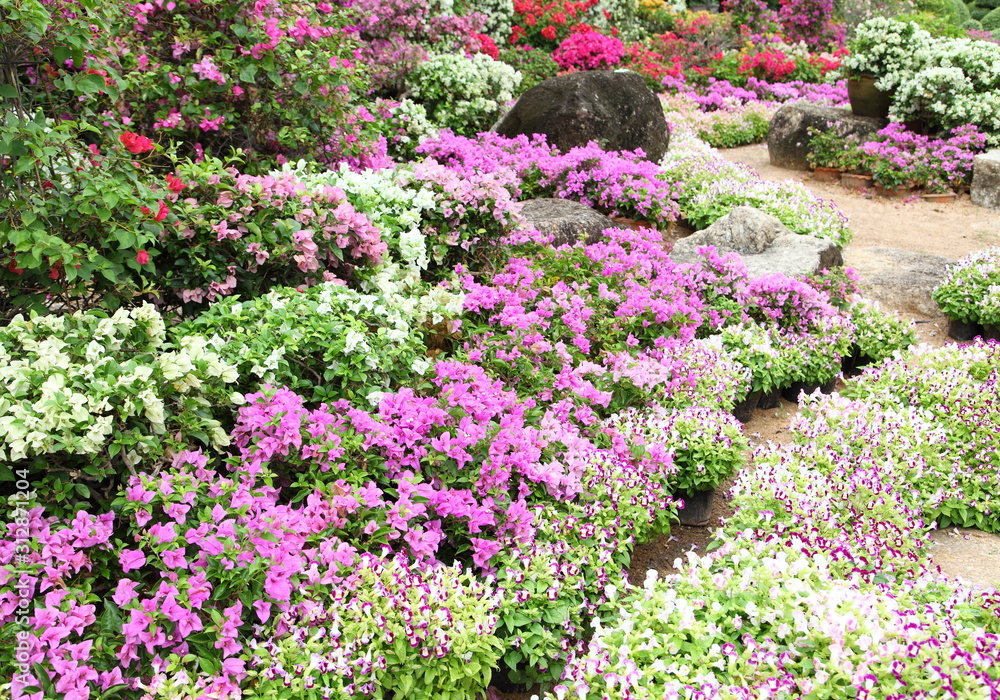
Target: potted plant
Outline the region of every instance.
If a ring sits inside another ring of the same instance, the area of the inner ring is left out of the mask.
[[[958,340],[969,340],[978,335],[995,338],[1000,332],[1000,247],[974,252],[949,267],[942,282],[932,291],[932,298],[951,321],[950,335]]]
[[[842,68],[848,81],[848,95],[854,115],[883,118],[887,117],[892,103],[892,91],[906,71],[910,70],[920,49],[931,43],[931,35],[912,22],[905,23],[882,17],[874,17],[858,25],[855,35],[847,46],[849,53],[842,61]]]
[[[655,406],[645,410],[631,408],[612,417],[609,422],[618,434],[630,436],[638,449],[653,446],[666,449],[671,454],[674,472],[668,479],[670,490],[684,501],[684,505],[679,511],[680,523],[692,526],[703,526],[709,523],[711,507],[716,489],[722,481],[732,475],[744,464],[749,444],[738,422],[729,412],[704,406],[694,406],[678,409]]]
[[[807,162],[813,170],[813,179],[822,182],[838,182],[842,171],[841,162],[845,139],[835,130],[836,124],[828,123],[825,131],[811,127],[807,130],[810,138]]]

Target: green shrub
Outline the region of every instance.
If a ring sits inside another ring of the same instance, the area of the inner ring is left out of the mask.
[[[278,288],[261,297],[243,302],[231,297],[215,304],[199,316],[176,327],[171,334],[180,339],[192,334],[210,337],[223,359],[239,368],[241,381],[237,388],[243,392],[257,391],[262,383],[285,386],[316,402],[365,397],[375,404],[383,392],[412,384],[430,367],[424,335],[432,332],[431,327],[461,313],[461,297],[435,287],[423,295],[363,294],[338,284],[322,284],[300,292],[291,288]]]
[[[117,140],[92,151],[76,136],[86,123],[71,121],[50,122],[39,113],[25,120],[12,111],[7,111],[0,122],[0,194],[0,241],[3,256],[0,269],[0,319],[31,310],[42,313],[55,304],[69,311],[88,309],[100,304],[111,310],[149,289],[157,271],[155,247],[167,224],[173,220],[163,200],[168,196],[167,183],[153,184],[144,157]],[[154,150],[140,143],[130,141],[134,149]],[[136,137],[130,132],[120,132],[122,138]]]
[[[962,0],[949,0],[949,4],[951,9],[951,15],[953,22],[960,25],[971,18],[970,10]]]
[[[996,30],[1000,30],[1000,7],[999,7],[992,10],[981,19],[981,23],[984,30],[987,30],[992,32]]]
[[[925,11],[899,15],[896,19],[903,22],[914,22],[919,28],[928,32],[934,37],[960,38],[965,36],[965,32],[956,25],[951,19],[950,14],[941,14]]]
[[[969,19],[961,25],[963,29],[968,30],[972,30],[981,31],[983,28],[981,23],[977,20],[973,19]]]
[[[548,52],[525,45],[503,49],[500,53],[500,60],[509,65],[521,73],[522,77],[518,92],[523,93],[546,79],[556,76],[560,69],[557,63],[553,60]]]
[[[971,18],[980,22],[986,15],[990,13],[991,9],[984,7],[977,7],[970,11]]]

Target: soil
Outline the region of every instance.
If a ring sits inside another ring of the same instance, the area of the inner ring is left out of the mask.
[[[936,255],[955,260],[977,250],[1000,246],[1000,213],[974,206],[965,192],[953,203],[930,203],[915,196],[900,200],[878,197],[870,190],[846,190],[838,184],[814,181],[811,173],[787,170],[770,165],[766,144],[760,144],[719,151],[728,160],[749,165],[765,180],[791,180],[801,182],[816,196],[834,202],[849,218],[855,237],[843,254],[847,267],[868,248],[890,248],[916,253]],[[977,585],[1000,585],[1000,537],[971,529],[950,528],[933,534],[932,558],[946,576]],[[655,569],[662,575],[673,573],[689,551],[705,554],[721,520],[732,513],[728,492],[732,484],[732,478],[718,488],[712,508],[710,524],[704,527],[674,526],[669,535],[636,547],[629,573],[630,582],[641,586],[648,570]],[[789,421],[797,411],[796,405],[783,399],[778,409],[756,411],[744,428],[752,447],[769,441],[787,443]],[[939,347],[948,341],[948,322],[943,315],[927,315],[896,308],[904,318],[914,320],[918,341]],[[494,700],[529,700],[534,693],[493,693]]]

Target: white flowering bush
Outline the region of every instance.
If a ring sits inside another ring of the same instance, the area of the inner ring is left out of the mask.
[[[334,283],[324,283],[301,291],[291,288],[278,288],[262,297],[244,302],[229,298],[215,304],[202,314],[172,330],[179,339],[192,335],[209,337],[221,356],[239,368],[241,380],[238,388],[245,393],[255,391],[263,384],[288,387],[317,402],[361,398],[376,404],[383,393],[420,378],[430,366],[426,338],[437,325],[446,331],[454,328],[462,309],[462,296],[433,286],[418,293],[405,293],[397,289],[364,293]]]
[[[992,248],[972,253],[949,267],[942,281],[932,292],[932,297],[947,318],[967,323],[976,323],[988,326],[1000,326],[1000,248]]]
[[[691,406],[680,409],[666,409],[658,407],[647,409],[629,409],[611,417],[608,421],[613,430],[639,446],[667,450],[672,458],[674,470],[667,482],[672,492],[684,496],[716,488],[722,480],[734,474],[744,463],[748,443],[737,420],[730,412],[703,406]]]
[[[486,19],[482,30],[491,36],[497,44],[506,43],[510,36],[514,18],[514,7],[513,0],[478,0],[475,4],[475,12],[483,14]]]
[[[860,357],[873,361],[880,361],[915,344],[917,339],[912,322],[901,319],[897,313],[884,307],[877,301],[859,297],[849,307],[851,319],[855,327],[853,351]]]
[[[145,305],[130,310],[120,309],[111,316],[99,311],[32,317],[17,316],[0,331],[0,462],[32,471],[32,482],[55,512],[79,502],[101,503],[114,496],[122,475],[140,466],[150,467],[172,446],[194,440],[215,448],[228,446],[230,438],[213,412],[230,404],[231,384],[237,380],[236,367],[222,359],[203,336],[193,335],[168,346],[164,322],[153,306]],[[0,480],[12,480],[11,470],[0,466]]]
[[[458,134],[471,134],[488,129],[501,115],[507,104],[513,100],[522,76],[510,66],[481,53],[470,56],[454,54],[433,54],[410,74],[410,97],[425,106],[432,121],[439,126],[450,128]]]
[[[913,68],[916,54],[934,41],[930,34],[912,22],[903,22],[885,17],[872,17],[859,24],[855,30],[854,36],[848,44],[849,54],[841,59],[842,70],[850,77],[869,75],[877,79],[877,87],[889,91],[898,84],[899,76]]]
[[[943,131],[971,124],[986,133],[989,145],[1000,145],[1000,45],[992,42],[963,38],[934,37],[911,22],[905,23],[885,18],[873,18],[859,25],[856,36],[849,44],[851,52],[841,63],[849,75],[869,74],[876,77],[876,87],[893,93],[889,119],[895,122],[923,119],[934,129]]]

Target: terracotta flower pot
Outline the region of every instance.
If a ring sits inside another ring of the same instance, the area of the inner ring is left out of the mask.
[[[819,182],[838,182],[841,176],[841,172],[839,168],[826,167],[818,166],[813,170],[812,177],[813,180]]]
[[[953,191],[938,193],[925,193],[921,195],[921,199],[930,203],[936,204],[951,203],[956,201],[958,197],[957,193]]]
[[[911,187],[904,185],[900,185],[888,187],[880,184],[876,184],[874,189],[877,196],[892,199],[904,199],[913,195],[915,191]]]
[[[842,173],[840,179],[840,185],[847,189],[859,189],[870,188],[872,185],[873,177],[870,175],[866,175],[855,173]]]
[[[891,94],[875,87],[875,77],[863,76],[849,79],[847,83],[848,95],[852,111],[855,115],[880,118],[887,118],[891,104]]]

